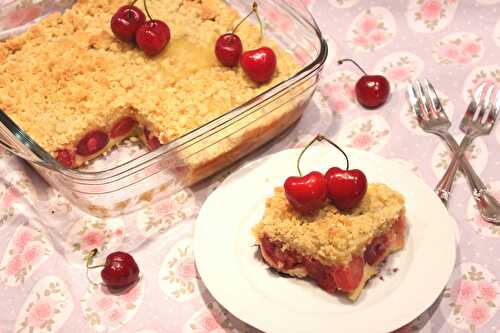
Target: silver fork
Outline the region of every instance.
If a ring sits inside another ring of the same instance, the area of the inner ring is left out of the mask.
[[[462,155],[468,145],[471,141],[471,137],[467,139],[459,147],[456,141],[448,131],[451,124],[432,85],[425,79],[423,85],[417,81],[415,85],[408,84],[408,96],[412,110],[416,113],[419,124],[424,131],[437,135],[442,138],[456,157],[456,161],[451,163],[459,164],[462,171],[467,178],[480,213],[484,220],[493,223],[500,224],[500,204],[489,194],[486,186],[472,168],[469,162]],[[487,84],[481,84],[476,91],[474,95],[474,99],[469,105],[466,113],[475,114],[478,108],[483,109],[483,116],[491,107],[490,105],[486,106],[482,97]],[[452,183],[454,177],[446,180],[444,189],[436,186],[436,192],[445,205],[448,203]],[[490,113],[487,115],[490,120],[495,118]],[[495,107],[495,112],[497,114],[498,102]]]
[[[436,193],[451,193],[451,188],[456,172],[458,168],[460,159],[474,139],[478,137],[490,134],[495,122],[500,104],[500,94],[497,94],[496,101],[494,101],[494,85],[490,85],[487,89],[485,84],[481,89],[477,89],[474,99],[467,109],[460,124],[460,128],[465,134],[459,148],[455,153],[452,160],[445,173],[436,187]],[[481,98],[484,93],[484,98]]]

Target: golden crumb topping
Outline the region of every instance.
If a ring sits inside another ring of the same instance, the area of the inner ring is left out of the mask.
[[[328,203],[314,215],[302,215],[291,206],[286,198],[283,188],[276,188],[273,196],[267,200],[265,213],[263,218],[252,230],[257,239],[266,236],[272,240],[281,242],[284,249],[292,249],[303,255],[311,256],[326,265],[344,265],[350,262],[353,254],[360,255],[373,238],[386,232],[404,210],[404,197],[384,184],[369,184],[366,195],[358,206],[348,213],[338,211],[332,204]]]
[[[245,22],[237,32],[247,50],[265,45],[273,47],[277,55],[278,63],[277,71],[271,82],[260,86],[251,82],[239,66],[235,69],[226,68],[219,64],[214,55],[215,40],[221,34],[229,31],[240,18],[237,12],[222,0],[148,0],[148,9],[156,19],[161,19],[169,25],[172,37],[166,49],[157,57],[149,58],[141,50],[115,38],[110,28],[110,20],[115,11],[125,3],[121,0],[78,0],[74,7],[62,14],[54,14],[23,34],[0,43],[0,108],[4,111],[43,148],[52,153],[62,148],[73,147],[84,134],[93,129],[108,130],[116,120],[125,114],[131,114],[165,143],[202,125],[295,74],[298,68],[292,57],[270,40],[260,38],[259,29]]]

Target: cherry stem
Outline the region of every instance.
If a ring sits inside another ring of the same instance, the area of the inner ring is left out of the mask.
[[[86,275],[88,281],[95,286],[97,286],[100,284],[95,282],[89,277],[89,270],[95,268],[103,267],[106,265],[96,265],[92,266],[93,259],[97,254],[99,249],[95,248],[94,249],[89,252],[89,253],[85,258],[86,262],[86,266],[87,270]]]
[[[326,137],[322,135],[318,135],[317,137],[319,142],[320,141],[324,140],[326,141],[331,145],[333,146],[343,154],[346,160],[346,170],[349,170],[350,164],[349,159],[347,155],[343,149],[341,148],[335,143]]]
[[[143,0],[144,8],[149,19],[152,20],[153,20],[152,16],[151,16],[147,7],[146,0]]]
[[[344,61],[352,62],[356,67],[362,71],[364,75],[368,75],[364,69],[356,62],[354,60],[350,59],[346,58],[348,59],[342,59],[337,61],[338,65],[342,65]]]
[[[233,28],[231,33],[234,34],[241,24],[249,17],[250,17],[254,12],[256,16],[259,23],[260,31],[260,38],[262,38],[263,34],[263,25],[260,17],[257,10],[258,6],[256,2],[253,2],[252,6],[252,10],[243,18],[239,21],[237,25]]]
[[[97,254],[99,249],[95,248],[89,252],[85,258],[86,262],[86,267],[88,268],[92,265],[93,259]]]
[[[326,141],[333,146],[339,150],[344,156],[346,160],[346,170],[349,170],[349,160],[347,155],[339,146],[329,139],[324,136],[320,134],[319,134],[311,140],[303,149],[300,154],[297,161],[297,169],[300,176],[302,177],[302,173],[300,167],[300,162],[303,155],[308,148],[317,141],[317,142]]]

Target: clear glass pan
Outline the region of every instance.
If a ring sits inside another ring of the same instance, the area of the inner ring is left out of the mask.
[[[151,152],[135,148],[129,151],[134,145],[125,144],[117,147],[110,154],[121,153],[129,157],[123,164],[106,164],[106,156],[92,163],[92,167],[73,170],[65,168],[58,163],[11,120],[8,115],[0,110],[0,144],[18,156],[28,161],[41,176],[75,205],[92,215],[100,217],[116,216],[142,208],[197,182],[209,176],[248,154],[281,133],[300,118],[315,89],[324,63],[327,57],[327,44],[314,20],[301,0],[259,0],[260,13],[266,25],[265,30],[304,66],[293,76],[221,116]],[[30,24],[2,30],[2,24],[9,15],[8,6],[12,6],[13,11],[50,2],[46,1],[29,3],[19,0],[14,0],[0,11],[0,39],[21,32]],[[74,1],[61,1],[53,6],[43,6],[38,15],[44,16],[52,10],[62,10],[71,6]],[[228,0],[227,2],[243,13],[248,11],[248,0]]]

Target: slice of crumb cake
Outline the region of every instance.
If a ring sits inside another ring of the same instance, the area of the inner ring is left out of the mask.
[[[348,298],[354,301],[358,298],[367,281],[377,273],[380,265],[388,255],[403,248],[405,243],[405,214],[404,199],[402,195],[383,184],[370,184],[364,198],[357,207],[348,212],[342,212],[332,205],[326,205],[313,215],[304,215],[296,211],[289,203],[282,188],[276,188],[272,197],[267,200],[265,214],[261,221],[252,230],[258,242],[262,256],[267,264],[280,272],[299,277],[310,277],[322,288],[329,292],[339,291],[346,294]]]

